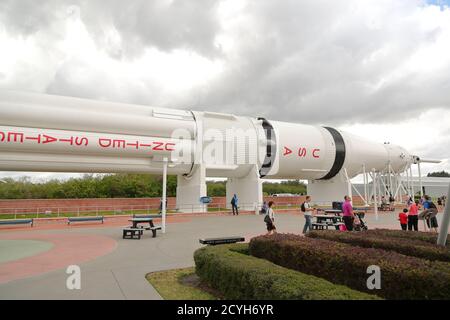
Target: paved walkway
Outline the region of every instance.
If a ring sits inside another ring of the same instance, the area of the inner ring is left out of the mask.
[[[242,235],[247,239],[266,232],[263,216],[249,215],[230,216],[218,215],[210,215],[203,217],[193,216],[180,222],[168,224],[166,234],[159,233],[157,238],[152,238],[148,232],[141,240],[123,240],[120,226],[113,224],[80,226],[76,228],[43,229],[22,231],[0,231],[0,239],[19,239],[55,242],[55,238],[67,243],[57,243],[49,250],[36,255],[0,264],[0,278],[6,279],[0,286],[0,299],[160,299],[159,295],[145,279],[147,272],[194,266],[193,253],[200,246],[198,238],[207,237]],[[305,219],[298,213],[285,213],[276,215],[276,224],[279,232],[300,233]],[[373,215],[367,215],[366,221],[370,228],[385,227],[399,229],[396,213],[383,213],[377,222]],[[78,264],[81,268],[81,290],[67,290],[66,285],[67,276],[66,269],[68,264]],[[26,270],[39,270],[34,274],[26,274],[16,277],[10,268],[1,268],[10,263],[20,263],[26,261]],[[40,256],[50,264],[59,263],[52,269],[41,270],[43,260],[36,259]],[[56,248],[61,251],[55,256]]]

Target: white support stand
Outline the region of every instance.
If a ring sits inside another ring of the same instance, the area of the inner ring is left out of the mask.
[[[352,185],[346,169],[345,167],[344,169],[344,173],[347,185],[347,194],[350,198],[351,200],[353,196],[352,193]]]
[[[448,230],[450,225],[450,206],[447,201],[446,202],[442,219],[441,224],[440,231],[438,236],[437,243],[437,244],[445,247],[448,234]],[[450,199],[450,184],[448,190],[447,200]]]
[[[373,186],[374,204],[374,211],[376,220],[378,221],[378,211],[377,194],[377,174],[374,168],[372,170],[372,182]]]
[[[368,178],[365,165],[363,165],[363,172],[364,194],[365,206],[369,206],[369,202],[371,200],[367,197],[369,197],[368,192],[367,185],[368,187]]]
[[[333,201],[337,201],[344,202],[344,196],[348,194],[348,184],[344,176],[340,175],[330,180],[309,180],[307,187],[307,194],[312,197],[312,203],[317,204],[326,205],[330,206]]]
[[[248,210],[255,211],[255,207],[258,206],[258,209],[263,200],[262,185],[262,180],[260,179],[258,169],[255,164],[246,176],[239,178],[228,178],[226,185],[226,204],[227,208],[231,208],[231,200],[234,194],[236,194],[238,198],[238,208],[241,210]]]
[[[200,198],[207,195],[206,178],[206,174],[205,167],[201,165],[196,165],[196,167],[193,171],[193,174],[189,177],[185,177],[181,175],[177,176],[177,180],[176,205],[179,211],[187,213],[200,212],[206,212],[208,207],[204,204],[200,203]]]
[[[163,178],[162,197],[162,233],[164,234],[166,231],[166,203],[167,195],[166,191],[167,187],[167,175],[168,159],[165,157],[163,160]]]
[[[418,167],[418,176],[419,180],[420,196],[422,197],[424,196],[423,189],[421,173],[421,170],[420,161],[417,163]]]

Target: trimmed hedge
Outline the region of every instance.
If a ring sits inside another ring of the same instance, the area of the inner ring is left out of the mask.
[[[311,238],[288,234],[278,234],[270,236],[261,236],[252,239],[249,244],[250,252],[253,256],[266,259],[281,266],[323,278],[337,284],[341,284],[357,290],[375,293],[367,288],[367,268],[372,265],[380,266],[381,273],[381,289],[375,291],[377,295],[390,299],[450,299],[450,264],[438,261],[432,261],[404,255],[395,252],[370,248],[364,248],[327,240]]]
[[[329,231],[313,231],[308,234],[308,237],[315,238],[319,238],[328,240],[341,242],[368,248],[376,248],[395,251],[396,252],[410,256],[413,256],[430,260],[434,260],[450,262],[450,249],[423,241],[397,237],[385,237],[379,236],[373,233],[365,232],[351,232]]]
[[[266,260],[260,259],[244,254],[248,249],[248,244],[234,244],[228,245],[208,246],[197,250],[194,254],[197,275],[212,287],[221,292],[226,299],[258,299],[287,300],[291,299],[308,300],[338,299],[353,300],[365,300],[380,299],[379,297],[356,291],[341,285],[337,285],[316,277],[278,266]]]
[[[436,244],[438,235],[435,233],[415,231],[392,230],[388,229],[376,229],[364,231],[366,234],[371,235],[382,238],[382,237],[397,238],[408,239],[412,240],[423,241],[432,244]],[[450,238],[448,238],[446,242],[447,245],[450,245]]]

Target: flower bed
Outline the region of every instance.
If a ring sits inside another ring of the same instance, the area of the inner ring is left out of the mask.
[[[366,234],[376,236],[380,238],[387,238],[385,237],[394,238],[398,238],[422,241],[432,244],[437,244],[437,234],[428,232],[405,231],[401,230],[377,229],[365,231]],[[446,243],[450,246],[450,238],[448,238]]]
[[[436,260],[450,262],[450,249],[446,247],[438,246],[429,242],[418,240],[405,238],[394,236],[395,237],[384,236],[371,232],[351,232],[329,231],[313,231],[308,234],[308,237],[315,238],[319,238],[328,240],[341,242],[368,248],[376,248],[394,251],[405,255],[418,257],[430,260]]]
[[[379,266],[381,271],[381,290],[374,290],[377,295],[390,299],[450,299],[450,264],[438,261],[432,261],[404,255],[392,251],[370,248],[364,248],[327,240],[311,238],[288,234],[279,234],[271,236],[262,236],[254,238],[250,241],[249,247],[251,255],[268,260],[278,265],[305,273],[323,278],[337,284],[341,284],[357,290],[375,293],[367,288],[367,280],[369,276],[367,268],[373,265]]]

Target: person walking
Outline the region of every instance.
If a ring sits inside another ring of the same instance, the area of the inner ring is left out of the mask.
[[[436,216],[438,212],[436,205],[432,202],[430,197],[426,194],[424,197],[423,207],[424,211],[422,211],[420,215],[421,219],[425,219],[428,227],[431,231],[438,232],[438,222]]]
[[[409,208],[408,219],[408,231],[413,231],[411,230],[418,231],[418,207],[419,201],[417,200],[411,204]]]
[[[160,215],[162,213],[163,201],[162,197],[160,200],[159,211]],[[167,197],[165,203],[166,211],[167,209]]]
[[[381,209],[382,211],[386,211],[388,206],[388,204],[387,200],[384,195],[381,198]]]
[[[231,202],[233,215],[237,215],[239,214],[238,211],[238,198],[236,194],[234,194],[232,199]]]
[[[346,195],[344,198],[344,203],[342,207],[343,214],[343,218],[347,231],[353,231],[353,226],[354,218],[353,209],[350,197]]]
[[[442,208],[442,199],[440,196],[437,200],[438,209],[441,210]]]
[[[264,201],[260,212],[262,214],[266,214],[268,209],[268,205],[266,201]]]
[[[395,209],[395,199],[391,193],[390,192],[389,199],[389,209],[390,211],[394,211]]]
[[[407,206],[410,207],[414,202],[411,196],[408,195]]]
[[[305,223],[303,229],[303,234],[305,234],[308,230],[312,230],[312,214],[314,210],[310,205],[311,197],[307,195],[305,201],[301,204],[301,208],[300,208],[304,215],[305,221]]]
[[[274,212],[272,208],[274,202],[269,200],[267,212],[264,218],[264,222],[266,223],[267,233],[267,235],[270,235],[276,233],[276,227],[274,223]]]

